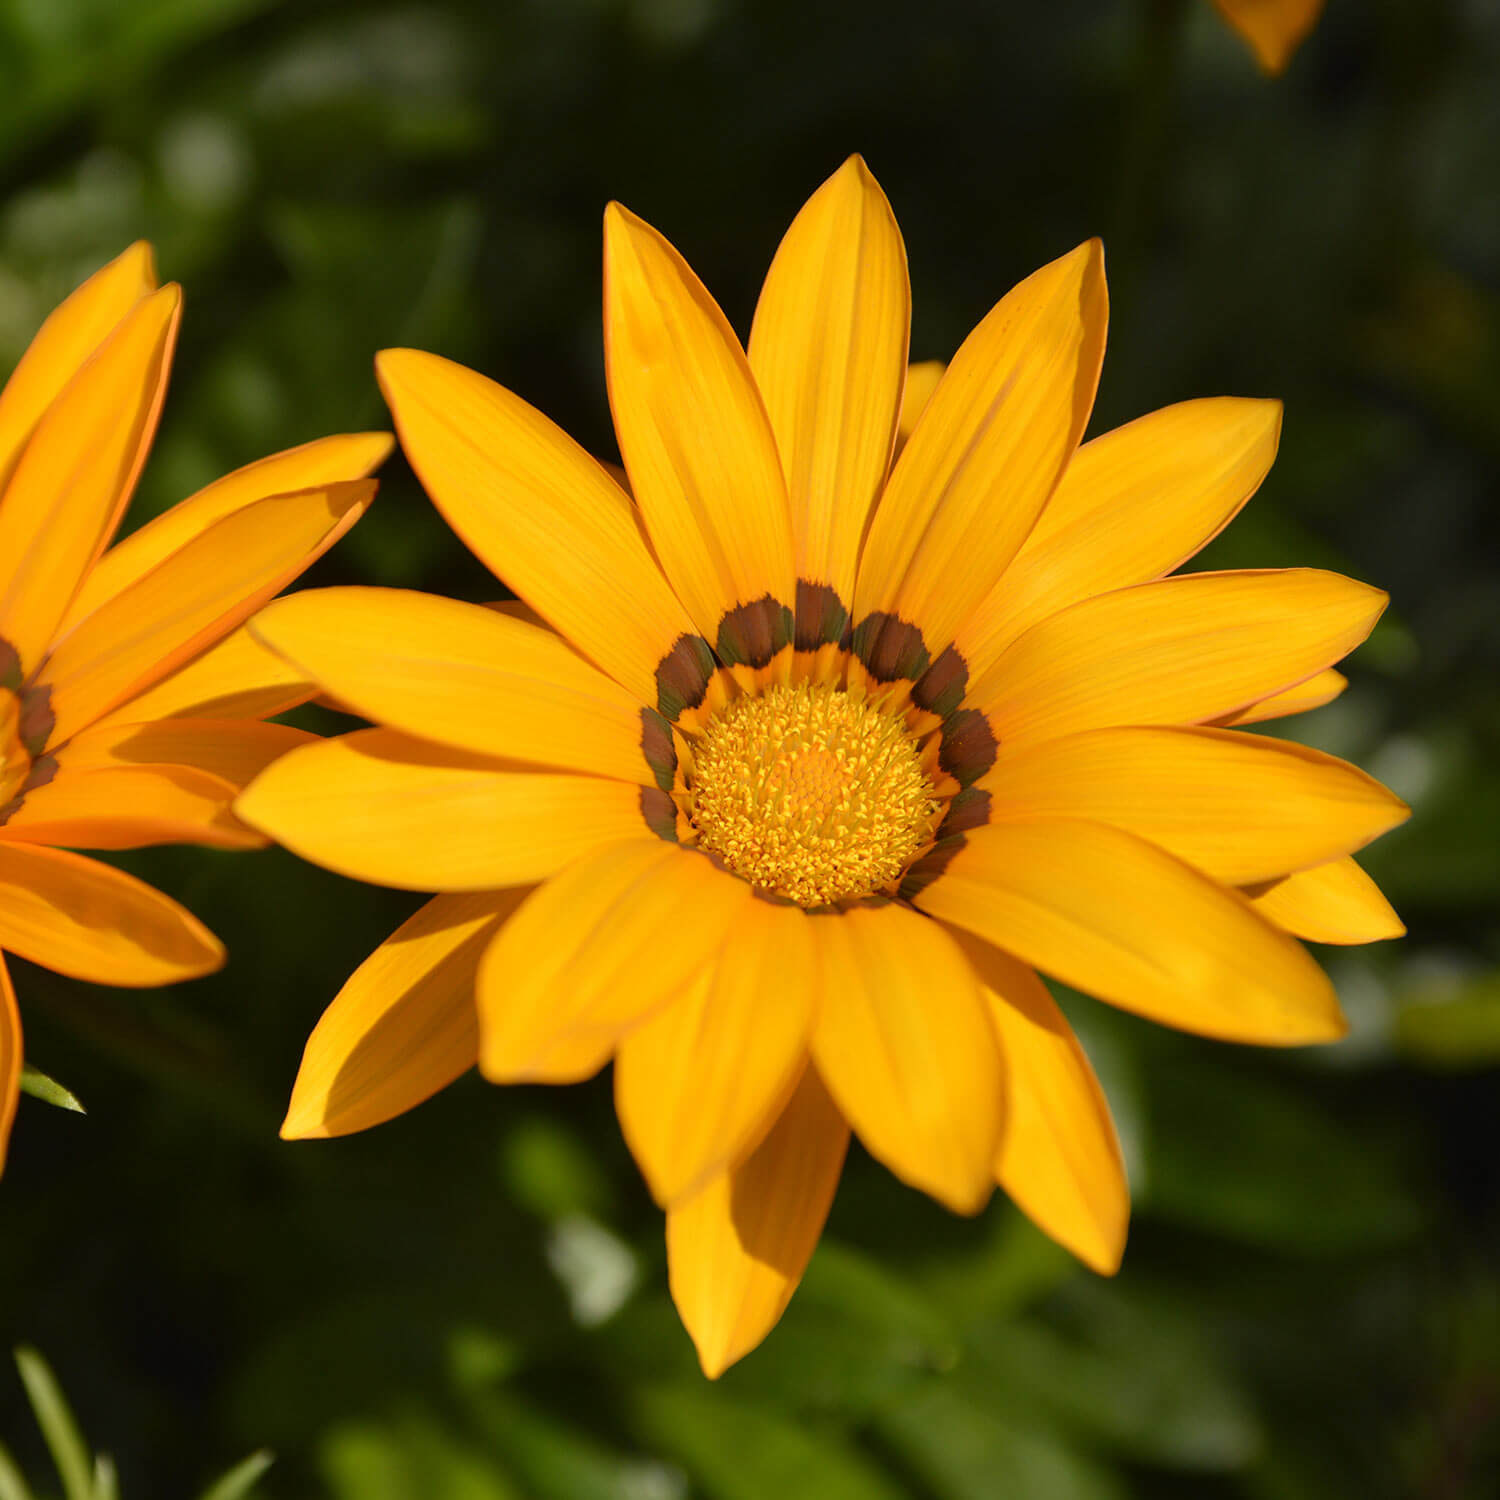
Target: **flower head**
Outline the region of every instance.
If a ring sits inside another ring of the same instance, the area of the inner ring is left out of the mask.
[[[1227,523],[1272,463],[1281,411],[1268,401],[1192,401],[1080,446],[1104,349],[1106,298],[1100,245],[1088,243],[1022,281],[980,324],[945,371],[907,368],[909,295],[903,243],[883,194],[857,157],[813,195],[775,256],[745,352],[707,292],[663,237],[616,205],[605,216],[605,336],[610,399],[631,492],[520,398],[461,366],[413,350],[382,353],[378,371],[409,458],[452,526],[526,603],[499,611],[397,590],[312,591],[271,606],[251,628],[299,670],[380,726],[293,752],[261,776],[237,804],[244,819],[334,870],[439,894],[356,971],[310,1039],[283,1134],[334,1135],[389,1119],[477,1062],[492,1081],[587,1079],[611,1059],[621,1127],[667,1219],[671,1290],[710,1375],[755,1346],[782,1312],[818,1239],[852,1130],[898,1176],[962,1213],[980,1210],[998,1181],[1042,1227],[1103,1272],[1119,1263],[1128,1209],[1121,1158],[1099,1085],[1036,969],[1172,1026],[1270,1045],[1328,1041],[1344,1029],[1329,982],[1290,934],[1347,942],[1392,935],[1400,924],[1348,855],[1406,814],[1401,804],[1351,765],[1235,727],[1326,700],[1343,682],[1330,668],[1371,629],[1385,596],[1347,579],[1312,570],[1165,576]]]
[[[181,297],[175,284],[157,288],[150,247],[139,243],[91,278],[49,317],[0,394],[0,1159],[16,1106],[22,1054],[20,1020],[2,952],[6,950],[70,976],[112,985],[152,986],[207,973],[223,962],[222,945],[188,911],[131,876],[70,851],[77,848],[117,850],[173,841],[240,849],[265,843],[229,811],[234,795],[265,764],[311,736],[260,720],[315,691],[240,629],[249,615],[310,565],[365,510],[375,486],[363,478],[392,446],[385,433],[330,438],[257,462],[212,484],[116,544],[115,537],[156,429],[178,327]]]

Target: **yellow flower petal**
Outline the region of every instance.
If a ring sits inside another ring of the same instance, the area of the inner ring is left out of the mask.
[[[315,743],[294,751],[271,765],[235,803],[236,815],[307,859],[350,877],[404,889],[448,891],[478,890],[537,882],[596,847],[632,837],[652,838],[641,812],[641,788],[623,783],[575,775],[516,772],[499,763],[385,729],[370,729]]]
[[[313,697],[317,689],[281,657],[263,647],[241,626],[208,650],[96,721],[89,731],[130,726],[144,721],[179,717],[263,719],[303,703]]]
[[[854,156],[817,191],[796,218],[776,254],[758,302],[748,350],[750,365],[765,403],[784,466],[792,512],[798,581],[831,586],[843,611],[851,606],[860,541],[889,466],[906,367],[910,317],[910,297],[904,246],[888,202],[861,158]],[[798,638],[803,649],[839,638],[844,618],[825,619],[822,609],[806,601],[799,605]]]
[[[904,447],[935,392],[947,367],[945,362],[936,360],[913,363],[908,367],[898,419],[897,448]]]
[[[4,1170],[10,1135],[19,1099],[19,1086],[24,1058],[21,1020],[3,952],[0,952],[0,1173]]]
[[[25,794],[17,811],[0,828],[0,840],[98,850],[130,849],[179,842],[234,849],[263,847],[267,840],[238,821],[228,810],[236,789],[225,780],[186,766],[155,766],[62,771],[49,783]]]
[[[1374,882],[1352,858],[1345,858],[1308,870],[1304,870],[1247,891],[1256,910],[1269,921],[1300,938],[1327,944],[1359,944],[1401,937],[1407,929]]]
[[[1347,1030],[1328,979],[1300,946],[1259,916],[1240,893],[1226,889],[1149,843],[1103,824],[1042,820],[993,824],[970,833],[939,876],[914,898],[919,908],[965,929],[1073,986],[1164,1024],[1208,1036],[1267,1045],[1294,1045],[1335,1040]]]
[[[1275,457],[1281,425],[1281,402],[1222,398],[1191,401],[1159,410],[1091,441],[1077,451],[1028,538],[1001,579],[958,634],[956,644],[972,679],[979,679],[1010,642],[1040,620],[1081,599],[1165,576],[1191,557],[1229,523],[1262,482]]]
[[[125,873],[68,851],[0,842],[0,948],[66,975],[91,982],[127,987],[152,987],[200,976],[223,966],[224,947],[196,918],[169,898]]]
[[[165,389],[180,313],[180,291],[172,284],[140,300],[45,412],[18,460],[0,499],[0,635],[18,650],[26,672],[34,672],[85,574],[115,530],[151,441]]]
[[[605,214],[604,313],[606,368],[617,436],[636,500],[663,571],[701,634],[716,646],[722,659],[760,665],[790,639],[790,613],[795,593],[794,547],[786,486],[774,437],[745,355],[718,306],[676,250],[660,234],[616,203]],[[743,606],[753,606],[747,614],[723,618]]]
[[[1127,1234],[1130,1202],[1123,1158],[1107,1102],[1094,1073],[1069,1024],[1034,971],[988,944],[960,933],[959,940],[983,982],[984,994],[1005,1062],[1008,1108],[995,1169],[1001,1186],[1037,1226],[1101,1274],[1112,1275],[1119,1267]]]
[[[316,440],[250,464],[214,482],[133,532],[103,555],[84,582],[59,632],[63,635],[113,597],[201,535],[217,521],[261,499],[315,489],[368,475],[385,460],[394,444],[387,433],[359,433]]]
[[[353,974],[320,1019],[307,1044],[281,1133],[284,1139],[340,1136],[379,1124],[421,1103],[476,1063],[478,1035],[474,988],[479,960],[498,928],[532,888],[523,886],[509,891],[436,896],[391,935]]]
[[[732,944],[686,993],[628,1034],[619,1046],[614,1075],[616,1107],[623,1133],[657,1201],[667,1208],[693,1195],[716,1173],[742,1158],[781,1110],[804,1064],[818,978],[808,918],[800,908],[751,900],[736,923]]]
[[[1345,656],[1366,637],[1388,601],[1385,593],[1336,574],[1309,569],[1181,575],[1095,597],[1045,619],[1016,641],[970,689],[971,700],[986,709],[996,740],[1015,746],[1098,727],[1134,724],[1193,724],[1218,719],[1308,678]]]
[[[1221,727],[1236,727],[1308,711],[1335,700],[1348,686],[1348,679],[1336,670],[1329,668],[1315,674],[1304,681],[1214,721]]]
[[[0,394],[0,485],[43,413],[85,362],[95,352],[135,304],[155,290],[157,284],[151,246],[141,240],[89,278],[48,316]]]
[[[1251,48],[1261,69],[1268,74],[1275,75],[1283,71],[1297,48],[1311,30],[1322,10],[1324,0],[1213,0],[1221,15],[1243,38]]]
[[[961,1213],[975,1214],[989,1197],[1002,1122],[1003,1067],[974,971],[953,938],[942,927],[898,904],[853,907],[836,915],[813,919],[824,975],[812,1043],[814,1062],[835,1101],[868,1150],[903,1180]]]
[[[287,658],[335,698],[367,718],[459,749],[654,785],[660,780],[643,753],[643,735],[648,726],[638,699],[588,663],[554,632],[475,605],[405,590],[352,587],[306,591],[272,603],[251,622],[252,634]],[[668,727],[652,713],[650,743],[669,789],[675,759]]]
[[[704,1374],[713,1379],[758,1345],[781,1317],[821,1235],[846,1154],[849,1131],[812,1067],[808,1067],[783,1114],[755,1151],[739,1166],[718,1176],[694,1198],[668,1211],[666,1232],[670,1288],[677,1310],[694,1342]]]
[[[292,750],[317,742],[315,736],[290,726],[233,719],[169,719],[143,723],[96,726],[77,736],[56,755],[60,773],[134,766],[194,767],[228,783],[234,791],[241,790],[273,761]]]
[[[596,850],[541,886],[503,928],[481,963],[478,984],[481,1038],[480,1067],[493,1082],[575,1081],[598,1070],[623,1034],[687,991],[692,981],[717,951],[752,898],[750,887],[717,869],[706,857],[651,837]]]
[[[375,492],[374,480],[360,480],[258,501],[223,518],[99,608],[56,644],[43,678],[52,686],[51,706],[56,716],[53,742],[58,743],[144,691],[226,635],[321,556],[363,514]]]
[[[1290,742],[1214,729],[1125,727],[1090,731],[1013,749],[1002,743],[993,769],[978,784],[990,792],[992,819],[1054,817],[1107,823],[1149,840],[1219,881],[1242,886],[1349,854],[1410,817],[1410,809],[1381,785],[1349,763]]]
[[[439,510],[477,556],[582,652],[645,703],[676,717],[667,682],[659,681],[658,670],[683,636],[693,637],[693,627],[646,548],[633,505],[597,462],[537,411],[493,382],[455,363],[413,350],[385,350],[377,358],[377,371],[407,456]]]
[[[996,582],[1034,524],[1078,443],[1092,405],[1103,353],[1107,308],[1101,245],[1093,240],[1030,276],[1007,295],[966,340],[945,373],[898,461],[869,530],[855,592],[856,648],[879,677],[912,676],[907,634],[883,619],[888,616],[919,630],[928,656],[937,658]]]

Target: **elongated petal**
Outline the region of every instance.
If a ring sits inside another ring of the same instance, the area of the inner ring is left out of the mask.
[[[492,381],[445,359],[411,350],[385,350],[376,358],[377,372],[407,457],[439,510],[476,555],[571,642],[630,691],[673,718],[680,707],[658,671],[682,638],[693,638],[693,626],[646,548],[632,503],[597,462],[537,411]]]
[[[3,952],[0,952],[0,1173],[4,1169],[11,1131],[19,1099],[19,1087],[24,1058],[21,1020]]]
[[[223,966],[224,947],[195,917],[169,898],[125,873],[68,851],[0,842],[0,948],[71,977],[114,986],[152,987],[200,976]]]
[[[855,155],[816,192],[796,218],[777,252],[759,299],[749,345],[749,361],[766,406],[785,470],[793,521],[798,580],[831,587],[845,611],[851,606],[860,541],[890,463],[908,353],[910,297],[904,246],[889,204],[862,159]],[[821,613],[798,621],[799,644],[805,647],[821,643]]]
[[[781,1317],[804,1272],[822,1232],[846,1154],[849,1131],[812,1066],[807,1068],[780,1119],[748,1159],[716,1178],[695,1197],[668,1211],[666,1231],[670,1288],[677,1309],[695,1345],[704,1374],[712,1379],[756,1347]]]
[[[995,583],[1025,539],[1077,446],[1092,406],[1104,345],[1107,309],[1101,245],[1094,240],[1029,276],[999,303],[960,347],[902,452],[872,522],[861,560],[855,596],[856,648],[880,677],[911,676],[907,635],[884,617],[918,628],[927,655],[938,657]]]
[[[298,593],[270,605],[251,622],[252,633],[292,662],[331,695],[367,718],[456,748],[652,785],[659,780],[642,751],[644,720],[639,702],[624,688],[584,660],[554,632],[475,605],[405,590],[339,587]],[[671,785],[670,735],[655,717],[657,757]]]
[[[214,482],[137,530],[104,554],[84,582],[59,632],[63,635],[91,613],[173,555],[221,519],[261,499],[314,489],[367,476],[387,458],[395,440],[387,433],[359,433],[319,439],[250,464]]]
[[[26,794],[16,812],[0,828],[0,840],[98,850],[117,850],[180,842],[235,849],[263,847],[267,839],[241,823],[228,811],[237,788],[204,771],[182,766],[116,767],[60,772],[51,782]]]
[[[1304,870],[1247,891],[1256,910],[1275,925],[1303,939],[1327,944],[1352,945],[1395,938],[1404,935],[1406,928],[1375,883],[1353,859],[1345,858],[1308,870]]]
[[[780,1111],[804,1064],[818,978],[809,919],[801,909],[752,899],[736,922],[732,942],[687,993],[630,1032],[619,1045],[614,1076],[616,1106],[623,1132],[658,1202],[667,1208],[693,1195],[715,1174],[742,1158]]]
[[[660,234],[616,203],[605,215],[604,328],[609,392],[619,444],[636,500],[663,570],[699,630],[726,659],[759,665],[787,641],[796,575],[790,509],[775,439],[746,357],[721,311],[685,261]],[[754,606],[753,618],[723,618],[743,606]]]
[[[480,1068],[493,1082],[574,1081],[598,1071],[622,1035],[669,1003],[686,995],[697,974],[708,964],[751,899],[751,887],[716,868],[706,857],[650,837],[597,850],[542,886],[503,928],[481,963],[478,986],[481,1036]]]
[[[380,1124],[423,1102],[476,1063],[478,1034],[474,987],[480,958],[498,929],[531,888],[436,896],[391,935],[351,976],[320,1019],[307,1044],[280,1135],[286,1139],[339,1136]]]
[[[1018,639],[970,689],[971,700],[986,710],[996,739],[1013,746],[1114,725],[1193,724],[1216,720],[1304,680],[1342,658],[1366,637],[1388,601],[1385,593],[1336,574],[1310,569],[1182,575],[1095,597],[1041,621]]]
[[[146,690],[135,695],[93,723],[89,732],[135,725],[151,720],[193,717],[208,719],[262,719],[304,703],[314,696],[317,688],[281,657],[259,644],[242,625],[219,642]]]
[[[1035,971],[990,945],[963,934],[959,941],[983,982],[985,998],[1005,1062],[1008,1110],[996,1162],[997,1179],[1015,1202],[1041,1229],[1101,1274],[1112,1274],[1120,1267],[1129,1220],[1129,1190],[1120,1146],[1104,1093],[1075,1035]]]
[[[1103,824],[1041,820],[994,824],[971,832],[941,874],[914,898],[918,906],[1078,988],[1169,1026],[1222,1039],[1273,1045],[1293,1045],[1334,1040],[1347,1030],[1328,979],[1300,946],[1257,914],[1248,901],[1149,843]]]
[[[1280,402],[1220,398],[1186,402],[1159,410],[1085,444],[1077,451],[1032,531],[1004,576],[958,633],[956,644],[972,678],[978,679],[1009,643],[1037,621],[1087,597],[1163,577],[1194,555],[1234,517],[1259,486],[1275,458],[1281,424]]]
[[[956,942],[942,927],[898,904],[854,908],[819,920],[814,933],[825,973],[812,1040],[813,1060],[840,1110],[869,1150],[903,1180],[961,1213],[977,1213],[989,1196],[1003,1116],[1002,1060],[983,1005],[978,978]]]
[[[640,810],[640,788],[619,782],[564,774],[517,772],[499,763],[385,729],[371,729],[308,745],[273,763],[235,803],[236,815],[303,857],[344,875],[402,889],[448,891],[480,890],[539,881],[598,846],[633,837],[652,838]]]
[[[152,247],[141,240],[91,276],[47,317],[0,393],[0,485],[47,407],[134,306],[157,287]]]
[[[241,790],[276,759],[292,750],[317,742],[313,735],[286,725],[258,723],[244,720],[170,719],[153,722],[95,727],[81,733],[57,754],[59,773],[138,766],[193,767],[228,783],[232,793]]]
[[[1306,680],[1214,721],[1222,727],[1236,727],[1292,715],[1320,707],[1340,696],[1348,685],[1348,679],[1336,670],[1329,668],[1315,674]]]
[[[1053,817],[1106,823],[1145,838],[1225,884],[1248,884],[1349,854],[1405,820],[1411,810],[1385,788],[1349,763],[1290,742],[1218,729],[1125,727],[1089,731],[1012,750],[1002,744],[993,770],[979,783],[991,793],[991,819]]]
[[[1268,74],[1275,75],[1283,71],[1297,48],[1311,30],[1323,8],[1324,0],[1213,0],[1224,19],[1243,37],[1250,47],[1261,69]]]
[[[181,307],[180,291],[171,284],[137,302],[41,417],[0,496],[0,635],[18,650],[26,673],[34,672],[87,571],[114,532],[152,439],[165,390]]]
[[[947,367],[945,362],[933,360],[914,363],[909,366],[903,391],[898,420],[897,439],[898,450],[907,442],[940,383]]]
[[[362,515],[374,494],[375,481],[361,480],[258,501],[226,516],[99,608],[57,644],[46,670],[56,721],[54,743],[59,743],[153,685],[227,635],[316,560]]]

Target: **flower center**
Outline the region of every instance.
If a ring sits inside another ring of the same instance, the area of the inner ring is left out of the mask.
[[[941,803],[922,764],[918,745],[900,720],[834,686],[773,686],[760,695],[736,699],[708,723],[693,749],[691,816],[702,847],[718,854],[732,871],[750,883],[808,907],[864,896],[893,886],[913,858],[930,843]]]
[[[18,696],[8,688],[0,687],[0,815],[25,785],[30,774],[32,765],[31,757],[22,742],[20,733],[21,705]]]

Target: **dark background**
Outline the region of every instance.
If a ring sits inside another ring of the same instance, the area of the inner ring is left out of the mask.
[[[1330,565],[1391,590],[1391,613],[1353,663],[1349,694],[1292,731],[1362,764],[1413,802],[1415,818],[1367,859],[1412,930],[1404,943],[1324,953],[1355,1028],[1339,1047],[1287,1055],[1194,1041],[1065,996],[1118,1114],[1138,1206],[1124,1271],[1110,1282],[1079,1269],[999,1200],[976,1222],[951,1218],[855,1152],[809,1277],[779,1330],[716,1386],[703,1381],[667,1299],[660,1221],[617,1136],[607,1079],[565,1091],[493,1088],[471,1077],[404,1119],[345,1142],[281,1144],[275,1134],[307,1031],[346,975],[415,903],[267,854],[169,850],[130,862],[202,914],[231,945],[224,974],[165,993],[95,990],[16,964],[30,1059],[83,1097],[87,1118],[23,1100],[0,1202],[0,1346],[30,1340],[53,1361],[93,1441],[118,1457],[126,1500],[184,1497],[252,1446],[276,1449],[266,1500],[765,1500],[1447,1499],[1500,1494],[1500,709],[1495,554],[1500,403],[1500,9],[1490,0],[1336,0],[1283,79],[1267,80],[1206,0],[823,4],[799,0],[433,0],[397,6],[350,0],[0,0],[0,369],[81,276],[144,234],[188,299],[172,394],[134,520],[262,453],[335,430],[385,424],[369,361],[379,346],[408,343],[461,358],[525,394],[601,455],[611,450],[599,339],[600,211],[615,196],[666,232],[745,331],[766,264],[797,207],[851,150],[862,151],[891,198],[911,252],[915,358],[945,357],[1012,282],[1094,233],[1105,235],[1114,319],[1094,430],[1196,394],[1280,395],[1288,404],[1281,457],[1257,500],[1203,560],[1206,566]],[[313,576],[495,596],[396,460],[373,511]],[[45,1493],[50,1480],[18,1383],[0,1370],[0,1435]]]

